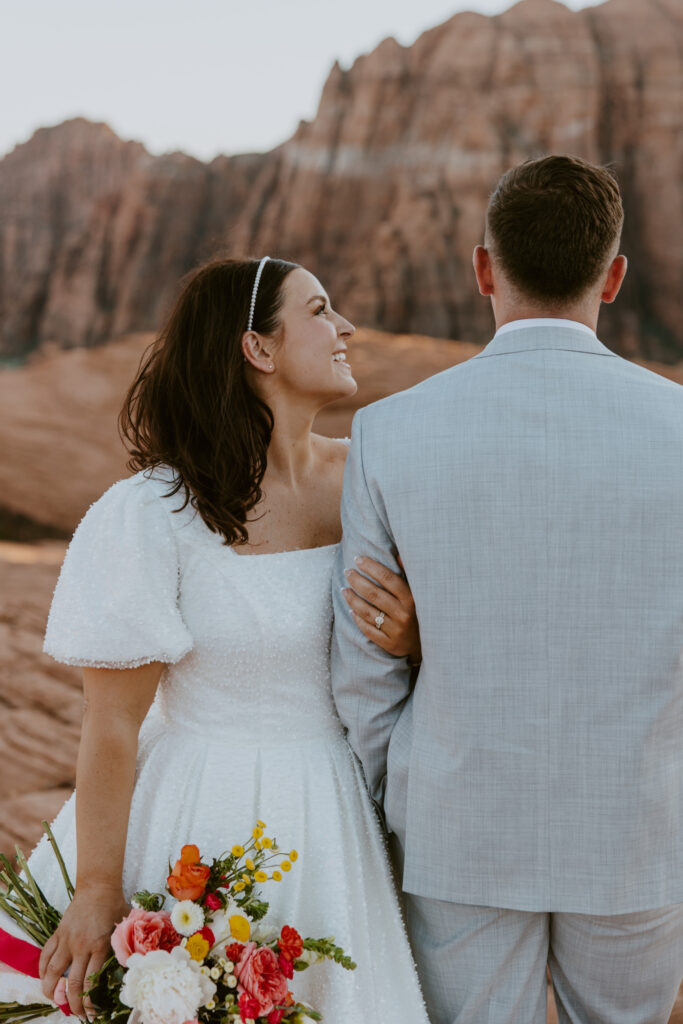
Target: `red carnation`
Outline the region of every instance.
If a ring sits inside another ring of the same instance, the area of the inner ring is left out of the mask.
[[[249,1019],[254,1019],[258,1017],[260,1012],[260,1005],[258,1001],[247,993],[243,992],[239,1000],[239,1005],[240,1015],[243,1022]]]
[[[214,934],[208,926],[204,926],[198,933],[208,942],[211,948],[215,943],[215,939]]]
[[[208,893],[205,899],[205,906],[212,910],[216,910],[221,908],[222,903],[219,897],[214,893]]]
[[[285,977],[289,980],[293,979],[294,971],[293,963],[281,954],[278,957],[278,962],[280,969]]]
[[[235,942],[226,948],[226,958],[235,964],[240,960],[244,947],[242,943]]]
[[[295,929],[289,926],[285,925],[282,929],[281,935],[278,942],[281,953],[285,958],[294,961],[300,956],[303,951],[303,942],[301,937]]]
[[[284,1014],[284,1009],[274,1008],[267,1018],[269,1024],[281,1024]]]

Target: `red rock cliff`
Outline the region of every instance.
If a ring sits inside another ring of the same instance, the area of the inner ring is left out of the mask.
[[[470,266],[471,247],[481,238],[486,198],[501,173],[515,162],[548,152],[567,152],[598,162],[614,162],[622,184],[627,217],[623,246],[631,264],[623,295],[601,323],[602,337],[621,353],[674,361],[683,355],[683,248],[679,237],[683,203],[683,8],[678,0],[615,0],[574,13],[553,0],[525,0],[496,18],[462,12],[405,48],[390,38],[346,72],[336,66],[329,75],[315,120],[302,124],[291,140],[269,154],[218,159],[207,165],[178,153],[154,159],[139,144],[121,142],[104,126],[78,121],[39,133],[0,162],[0,353],[21,353],[50,339],[69,345],[93,344],[127,331],[155,328],[169,303],[179,275],[220,245],[233,252],[282,254],[303,262],[321,275],[337,306],[358,323],[390,329],[485,341],[492,327],[488,305],[477,295]]]

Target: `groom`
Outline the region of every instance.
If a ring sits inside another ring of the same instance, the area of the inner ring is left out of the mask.
[[[683,388],[613,355],[595,336],[599,308],[617,297],[627,264],[618,251],[623,215],[618,185],[608,171],[573,158],[555,156],[525,163],[503,175],[488,205],[485,241],[473,254],[479,291],[491,301],[498,331],[479,356],[357,413],[343,492],[343,540],[336,578],[333,683],[338,709],[401,855],[408,928],[433,1024],[537,1024],[545,1021],[546,964],[550,967],[561,1023],[644,1024],[667,1022],[683,972]],[[398,551],[413,591],[421,629],[423,664],[413,687],[407,662],[384,653],[358,630],[343,599],[344,571],[363,552],[396,569]]]

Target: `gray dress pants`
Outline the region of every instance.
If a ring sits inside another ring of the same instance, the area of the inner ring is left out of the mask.
[[[404,893],[407,923],[431,1024],[546,1024],[546,964],[551,971],[560,1024],[667,1024],[683,975],[683,905],[608,917],[563,913],[538,913],[444,902]]]

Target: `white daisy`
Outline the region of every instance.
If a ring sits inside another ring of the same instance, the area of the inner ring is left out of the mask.
[[[180,934],[187,937],[193,934],[204,927],[205,922],[204,913],[201,907],[189,900],[184,900],[176,903],[171,912],[171,922],[176,931]]]

